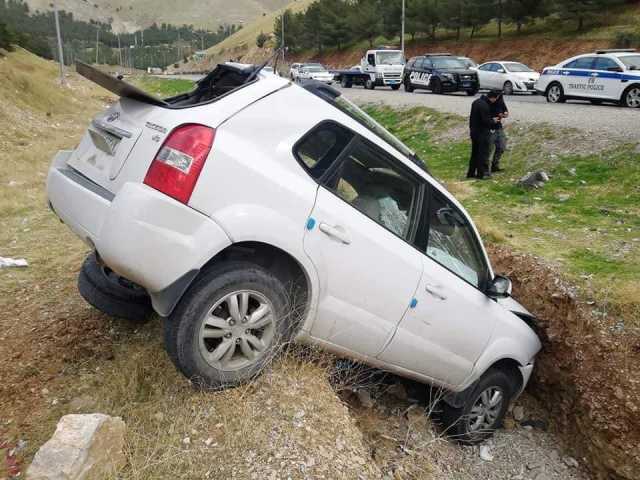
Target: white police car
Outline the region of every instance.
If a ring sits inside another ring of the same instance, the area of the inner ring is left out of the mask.
[[[599,50],[591,54],[585,54],[573,57],[562,62],[555,66],[545,68],[536,84],[536,90],[546,96],[548,103],[561,103],[569,99],[579,99],[588,100],[595,105],[604,102],[614,102],[632,108],[640,108],[640,52],[628,49],[617,50]]]

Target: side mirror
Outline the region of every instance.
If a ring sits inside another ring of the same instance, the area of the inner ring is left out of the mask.
[[[492,297],[510,297],[512,293],[512,283],[510,279],[501,275],[497,275],[490,284],[487,290],[487,294]]]
[[[500,73],[505,73],[505,70],[501,68],[502,69],[498,69],[497,72]]]

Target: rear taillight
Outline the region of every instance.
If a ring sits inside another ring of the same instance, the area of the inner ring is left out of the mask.
[[[215,130],[206,126],[194,124],[185,124],[174,129],[160,148],[149,169],[144,180],[145,184],[183,203],[188,203],[202,169],[211,149],[215,135]]]

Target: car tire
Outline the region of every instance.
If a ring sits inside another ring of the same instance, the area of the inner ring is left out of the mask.
[[[546,98],[547,102],[552,103],[563,103],[567,100],[564,95],[564,91],[562,85],[556,82],[550,84],[547,89],[545,93]]]
[[[371,79],[367,79],[364,85],[365,89],[372,90],[376,89],[375,88],[375,84]]]
[[[515,393],[514,379],[501,369],[489,369],[481,378],[467,397],[465,404],[461,407],[457,408],[445,403],[443,404],[442,421],[446,435],[464,444],[476,444],[491,436],[496,429],[501,427],[510,401]]]
[[[144,289],[121,277],[104,265],[99,262],[94,252],[85,259],[78,277],[78,290],[82,297],[91,305],[102,312],[110,316],[120,318],[139,323],[149,320],[153,314],[150,297]]]
[[[392,85],[391,88],[393,91],[396,91],[400,89],[400,84],[396,84],[398,85]]]
[[[508,81],[506,81],[503,86],[503,94],[506,95],[512,95],[514,91],[512,82]]]
[[[640,108],[640,85],[632,85],[626,89],[623,93],[621,101],[622,105],[631,108]]]
[[[294,324],[286,290],[284,284],[267,270],[251,262],[235,261],[221,264],[203,272],[185,294],[174,311],[165,321],[165,347],[169,356],[179,370],[197,386],[210,389],[217,389],[236,386],[250,380],[259,374],[292,335],[291,329]],[[233,309],[233,304],[238,305],[238,309]],[[252,324],[258,325],[251,329]]]
[[[411,93],[415,90],[410,81],[406,80],[404,83],[404,89],[406,92]]]
[[[441,94],[443,93],[441,81],[437,78],[432,80],[432,85],[431,89],[434,94]]]
[[[340,83],[343,88],[352,88],[352,81],[346,77],[342,76],[341,79]]]

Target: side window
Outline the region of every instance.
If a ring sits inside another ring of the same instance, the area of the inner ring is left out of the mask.
[[[415,61],[414,68],[414,69],[419,70],[423,68],[425,61],[425,59],[423,58],[419,58]]]
[[[375,61],[375,54],[368,54],[367,59],[368,63],[373,66],[375,66],[376,62]]]
[[[316,127],[294,146],[294,154],[303,167],[313,178],[317,180],[325,173],[346,147],[354,136],[352,132],[334,123],[326,122]]]
[[[487,64],[486,64],[479,67],[479,70],[486,71],[491,71],[492,67],[493,64],[491,63]]]
[[[591,69],[594,59],[594,57],[584,57],[577,59],[564,66],[564,68],[588,69]]]
[[[603,57],[597,57],[594,64],[593,69],[597,70],[601,70],[608,71],[611,69],[615,70],[622,71],[621,67],[613,60],[609,58]]]
[[[431,59],[425,57],[423,65],[423,69],[429,69],[433,68],[432,62]]]
[[[401,169],[394,167],[387,155],[374,147],[362,141],[356,141],[347,153],[345,159],[326,183],[326,187],[362,213],[400,237],[407,239],[411,230],[411,222],[419,187],[418,182],[404,173]]]
[[[487,269],[483,258],[480,253],[478,242],[474,231],[465,216],[448,200],[438,192],[433,192],[428,215],[428,236],[426,254],[431,258],[452,272],[476,287],[481,287],[486,278]]]

